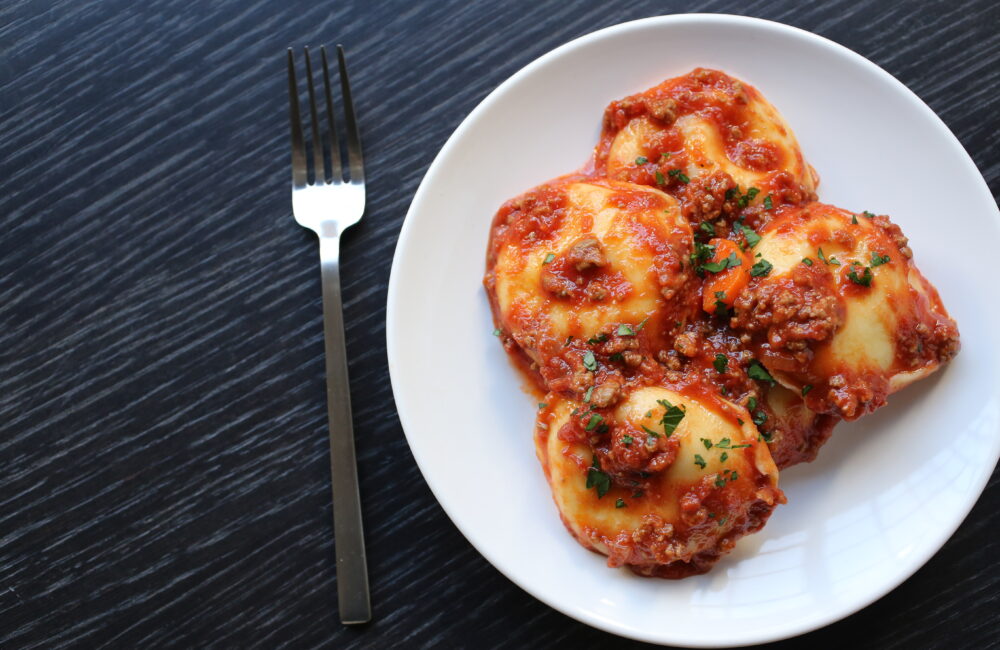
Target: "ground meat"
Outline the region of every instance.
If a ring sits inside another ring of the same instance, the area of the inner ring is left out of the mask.
[[[675,461],[680,443],[677,438],[655,437],[641,430],[626,424],[621,424],[613,429],[610,440],[610,446],[605,450],[597,450],[602,468],[616,478],[618,483],[625,484],[641,475],[646,477],[663,471]]]
[[[677,336],[674,342],[675,349],[683,355],[687,357],[694,357],[698,352],[699,347],[698,342],[699,336],[694,332],[688,331]]]
[[[721,171],[716,171],[694,179],[685,188],[681,208],[683,216],[691,223],[699,223],[705,221],[714,221],[724,214],[729,215],[733,214],[739,209],[735,197],[735,193],[730,191],[736,189],[736,184],[729,174]],[[727,193],[731,196],[727,201]]]
[[[641,364],[643,360],[643,356],[637,352],[630,350],[626,351],[622,353],[624,363],[631,367],[635,367]]]
[[[619,400],[622,386],[622,382],[612,379],[610,379],[596,386],[591,396],[591,404],[597,408],[606,408],[614,404]]]
[[[578,240],[572,245],[567,253],[567,259],[579,272],[593,267],[602,267],[607,266],[608,262],[600,242],[595,237],[585,237]]]
[[[648,97],[645,103],[649,114],[653,117],[663,122],[668,125],[673,123],[677,115],[677,104],[672,98],[658,97]]]
[[[844,321],[846,309],[839,297],[831,291],[817,290],[806,276],[808,272],[796,267],[791,281],[759,282],[751,285],[739,295],[735,303],[735,313],[730,323],[732,328],[756,334],[766,334],[767,341],[773,349],[784,349],[805,360],[809,356],[804,354],[808,344],[831,339]]]
[[[908,238],[902,232],[900,228],[897,224],[892,223],[886,215],[878,215],[872,219],[872,223],[883,230],[889,237],[905,258],[912,259],[912,251],[908,245]]]
[[[573,296],[578,288],[576,284],[568,280],[563,276],[553,272],[549,269],[543,269],[540,278],[542,288],[546,291],[561,298]]]

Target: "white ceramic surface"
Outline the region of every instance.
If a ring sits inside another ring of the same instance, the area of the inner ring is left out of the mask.
[[[389,364],[396,403],[411,449],[430,487],[454,523],[492,564],[531,594],[576,619],[620,635],[653,642],[701,647],[751,644],[796,635],[836,621],[884,595],[924,564],[959,526],[987,482],[1000,451],[1000,347],[994,334],[1000,315],[994,281],[982,264],[1000,249],[1000,219],[990,192],[965,150],[934,113],[897,80],[867,60],[837,44],[798,29],[762,20],[716,15],[685,15],[654,18],[618,25],[575,40],[529,64],[487,97],[456,130],[431,166],[414,199],[399,238],[389,288],[387,326]],[[526,393],[495,337],[481,278],[491,216],[504,200],[583,164],[596,142],[605,104],[697,66],[717,67],[754,85],[781,111],[796,132],[806,157],[821,174],[820,199],[846,208],[890,214],[910,238],[918,265],[937,287],[961,330],[963,351],[946,369],[890,398],[889,405],[859,422],[840,425],[816,462],[791,468],[780,475],[789,503],[778,508],[763,531],[746,538],[707,575],[676,581],[645,579],[605,567],[604,558],[580,547],[561,525],[532,446],[535,399]]]

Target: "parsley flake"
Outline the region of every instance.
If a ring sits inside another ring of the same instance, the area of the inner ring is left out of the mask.
[[[808,266],[813,266],[813,261],[809,258],[807,257],[802,259],[802,263]]]
[[[774,266],[767,260],[762,258],[751,267],[750,275],[754,277],[762,277],[768,275]]]
[[[593,384],[592,386],[588,387],[584,395],[584,401],[585,403],[589,403],[591,399],[594,388]]]
[[[760,242],[761,238],[762,237],[749,227],[743,224],[738,224],[739,231],[743,233],[748,245],[752,248]]]
[[[630,447],[634,440],[632,436],[627,434],[625,434],[622,438],[622,442],[626,447]]]
[[[586,369],[592,371],[596,371],[598,366],[597,362],[594,355],[592,351],[588,350],[583,357],[583,364]]]
[[[622,508],[626,507],[625,501],[621,498],[617,498],[615,503],[615,507],[618,508]]]
[[[768,194],[763,201],[763,205],[765,210],[773,210],[773,203],[771,194]]]
[[[706,263],[699,268],[712,273],[718,273],[728,268],[733,268],[741,265],[742,263],[734,251],[733,253],[718,262]]]
[[[665,177],[664,176],[660,171],[656,171],[655,173],[655,177],[657,185],[664,185],[666,181]]]
[[[676,428],[685,416],[685,408],[672,405],[669,401],[665,400],[657,400],[657,403],[661,405],[665,410],[664,414],[661,419],[661,423],[664,427],[665,434],[668,438],[674,432]]]
[[[603,421],[603,417],[597,413],[591,413],[589,420],[585,428],[586,431],[591,431],[598,427]]]
[[[497,328],[493,330],[493,335],[499,337],[501,334],[502,333],[500,329],[498,328]]]
[[[811,384],[807,384],[802,387],[801,391],[801,395],[804,397],[811,391],[813,387]]]
[[[635,164],[638,165],[642,165],[647,164],[648,160],[646,157],[640,156],[635,159]]]
[[[704,469],[707,467],[707,464],[703,458],[700,454],[694,454],[694,462],[699,468]]]
[[[611,485],[611,481],[610,476],[602,471],[597,456],[595,455],[592,462],[592,466],[588,469],[585,489],[595,488],[599,499],[603,497],[610,489]]]
[[[749,365],[747,371],[748,377],[757,380],[764,381],[773,386],[775,384],[775,380],[762,364],[756,360],[752,360]]]
[[[543,261],[543,265],[546,265],[552,262],[555,258],[555,254],[554,254],[550,252],[545,257]]]
[[[668,175],[676,178],[681,182],[685,184],[689,183],[690,181],[689,177],[685,175],[681,169],[677,168],[668,171]]]
[[[873,279],[873,275],[870,268],[862,265],[859,263],[856,262],[852,263],[851,268],[847,274],[849,279],[856,284],[861,286],[870,287]],[[856,270],[859,268],[863,268],[863,272],[859,275]]]
[[[635,336],[636,333],[630,325],[622,323],[618,327],[616,333],[620,336]]]
[[[728,357],[724,354],[718,353],[720,354],[716,354],[715,359],[713,363],[714,368],[720,373],[724,373],[726,371],[728,363]]]
[[[871,267],[876,267],[890,262],[891,260],[888,255],[880,255],[875,252],[871,252]]]

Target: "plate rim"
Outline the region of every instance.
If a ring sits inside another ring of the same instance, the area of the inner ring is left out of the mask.
[[[545,597],[515,578],[477,539],[477,535],[454,514],[440,485],[424,471],[423,454],[411,439],[412,422],[407,415],[398,366],[401,327],[395,310],[400,282],[400,262],[415,227],[413,218],[429,189],[428,179],[433,179],[441,162],[481,114],[512,86],[549,62],[573,50],[619,33],[647,26],[706,22],[724,25],[740,25],[771,30],[820,45],[871,69],[882,81],[900,91],[946,136],[946,140],[965,165],[964,175],[972,175],[982,191],[992,197],[989,187],[971,156],[945,122],[912,90],[880,66],[862,55],[824,36],[787,24],[757,17],[720,13],[682,13],[647,17],[615,24],[576,37],[535,58],[506,79],[484,97],[455,128],[426,170],[407,210],[396,243],[389,278],[386,307],[386,342],[390,382],[399,420],[408,445],[420,472],[436,500],[452,523],[479,554],[504,576],[531,596],[560,612],[584,624],[622,637],[660,645],[677,645],[685,647],[739,647],[788,639],[821,629],[855,614],[890,593],[911,577],[939,552],[965,521],[985,490],[1000,458],[1000,448],[994,454],[994,470],[984,474],[976,488],[976,498],[969,501],[953,525],[940,528],[938,537],[922,551],[909,556],[898,573],[863,597],[839,609],[835,608],[802,624],[790,624],[779,630],[763,629],[736,643],[723,644],[687,639],[670,639],[621,625],[612,620],[592,617],[586,612]],[[999,209],[994,218],[1000,218]]]

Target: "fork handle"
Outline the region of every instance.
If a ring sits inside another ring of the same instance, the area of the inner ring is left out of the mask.
[[[334,529],[339,613],[343,624],[356,624],[369,622],[371,612],[352,420],[339,269],[339,234],[335,236],[324,235],[320,237],[327,392]]]

